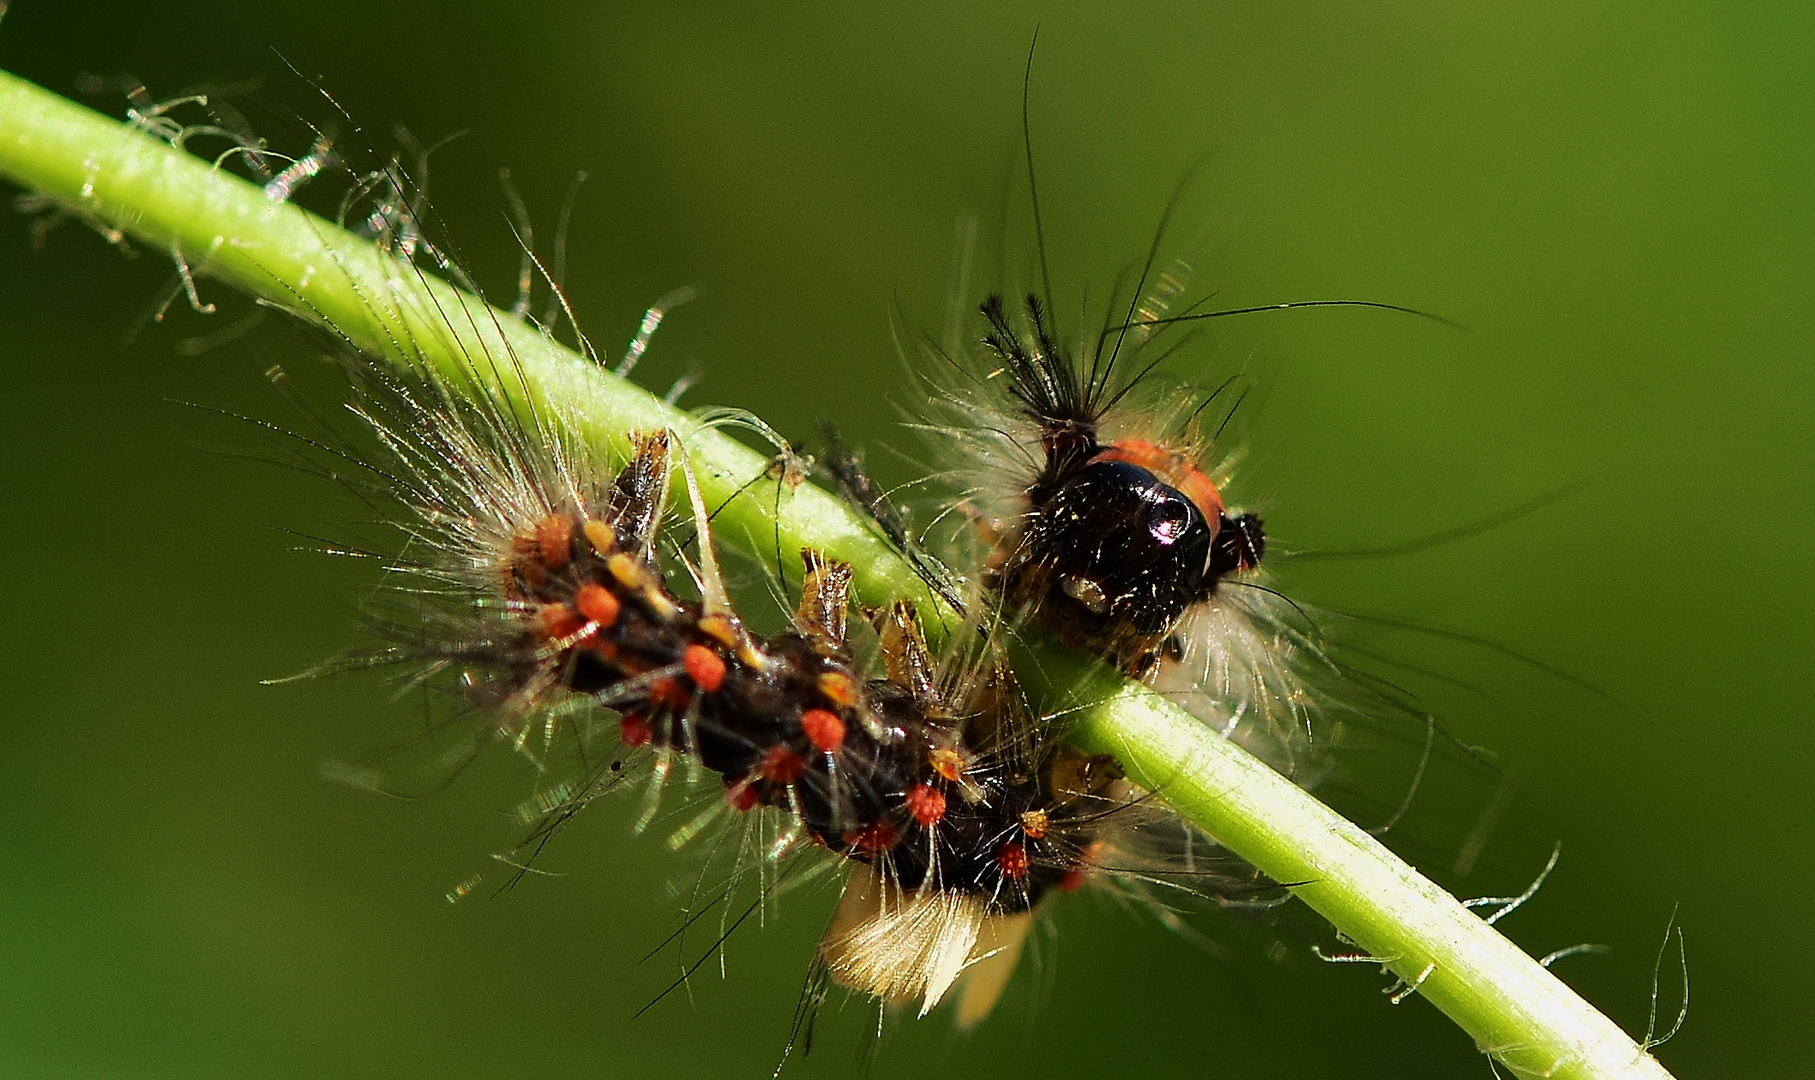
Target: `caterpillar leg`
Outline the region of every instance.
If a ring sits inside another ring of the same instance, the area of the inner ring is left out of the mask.
[[[802,549],[801,554],[805,569],[801,598],[795,616],[796,626],[835,648],[842,648],[846,642],[850,586],[853,570],[849,564],[828,559],[817,551]]]

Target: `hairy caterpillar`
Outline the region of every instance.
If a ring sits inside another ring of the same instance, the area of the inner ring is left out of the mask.
[[[1024,130],[1042,286],[1011,305],[999,292],[988,295],[946,344],[923,338],[910,360],[924,404],[913,410],[914,425],[932,434],[939,472],[957,491],[937,516],[959,522],[940,554],[964,576],[976,576],[1012,622],[1029,624],[1149,684],[1302,784],[1314,783],[1329,761],[1313,724],[1322,711],[1420,713],[1393,693],[1355,685],[1297,604],[1267,584],[1267,537],[1260,514],[1235,508],[1225,494],[1240,457],[1221,439],[1242,398],[1223,400],[1240,375],[1205,384],[1168,378],[1158,370],[1182,344],[1182,325],[1227,316],[1306,307],[1351,306],[1423,314],[1400,306],[1368,301],[1307,301],[1217,311],[1181,301],[1192,272],[1185,258],[1159,263],[1170,207],[1129,287],[1111,291],[1101,325],[1064,335],[1054,324],[1029,137]],[[871,510],[900,546],[944,580],[888,506]],[[867,480],[850,457],[834,452],[842,487],[864,505]]]
[[[730,868],[728,889],[752,877],[760,895],[810,860],[852,867],[852,876],[819,950],[802,1020],[809,1023],[827,978],[892,1006],[916,1002],[924,1016],[965,976],[957,1021],[967,1027],[987,1016],[1014,968],[1034,910],[1049,891],[1076,889],[1092,874],[1165,884],[1239,903],[1265,888],[1251,872],[1226,873],[1215,849],[1123,781],[1112,759],[1075,752],[1026,707],[986,625],[937,658],[928,650],[906,601],[870,614],[880,677],[867,677],[848,624],[850,568],[810,551],[792,628],[765,636],[750,631],[734,608],[711,541],[710,515],[676,435],[662,430],[633,436],[634,456],[612,478],[600,452],[576,439],[563,419],[487,393],[478,379],[456,386],[431,376],[393,373],[352,357],[357,412],[390,459],[374,466],[406,544],[386,556],[390,579],[369,623],[378,640],[339,666],[394,668],[406,682],[458,687],[465,736],[455,758],[503,744],[552,762],[551,747],[570,742],[583,765],[532,801],[535,847],[603,794],[641,784],[647,825],[667,785],[703,771],[717,776],[717,792],[683,829],[689,836],[752,814],[765,841]],[[669,588],[660,549],[672,474],[679,469],[690,509],[693,600]]]

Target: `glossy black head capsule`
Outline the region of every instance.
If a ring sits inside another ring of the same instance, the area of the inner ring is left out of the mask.
[[[1141,464],[1110,459],[1093,461],[1050,489],[1034,511],[1003,576],[1009,598],[1068,643],[1086,645],[1128,670],[1144,669],[1190,606],[1209,598],[1223,575],[1255,568],[1266,544],[1259,517],[1249,514],[1230,517],[1217,508],[1213,519],[1198,502]]]

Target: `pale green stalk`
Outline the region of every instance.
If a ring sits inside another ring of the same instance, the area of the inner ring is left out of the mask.
[[[480,368],[504,373],[502,390],[557,405],[581,436],[623,447],[629,431],[669,426],[681,433],[705,494],[717,504],[768,469],[770,461],[478,300],[375,249],[373,245],[128,125],[113,121],[0,71],[0,175],[186,262],[196,274],[225,281],[328,326],[368,353],[456,373],[469,370],[470,357],[491,358]],[[1341,933],[1453,1018],[1487,1052],[1518,1075],[1600,1080],[1669,1076],[1647,1052],[1531,958],[1372,838],[1263,764],[1142,686],[1059,650],[1035,650],[1019,667],[1024,684],[1049,707],[1075,707],[1078,724],[1071,737],[1089,750],[1116,754],[1134,780],[1159,792],[1168,804],[1327,917]],[[759,497],[734,498],[716,519],[720,540],[760,554],[813,548],[856,565],[856,591],[870,605],[909,595],[926,611],[944,611],[913,572],[846,504],[809,484],[792,491],[767,484]]]

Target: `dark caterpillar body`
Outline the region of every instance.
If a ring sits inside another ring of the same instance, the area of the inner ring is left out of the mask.
[[[566,727],[587,747],[615,728],[616,748],[531,801],[537,843],[646,766],[655,796],[676,762],[717,775],[728,815],[773,814],[765,859],[788,859],[820,849],[857,868],[814,964],[821,975],[893,1004],[935,1005],[966,971],[992,970],[967,988],[959,1021],[972,1024],[988,1012],[1012,969],[1033,908],[1050,892],[1080,885],[1135,799],[1111,761],[1070,750],[1031,717],[991,635],[964,635],[966,653],[939,658],[931,654],[905,601],[870,614],[881,678],[861,667],[848,632],[850,567],[806,550],[802,596],[791,627],[766,637],[749,631],[733,609],[717,569],[707,515],[689,466],[669,431],[634,435],[632,460],[608,482],[595,476],[596,462],[561,433],[526,433],[494,399],[472,408],[434,385],[367,375],[366,417],[399,461],[391,492],[405,505],[395,522],[412,540],[410,560],[393,563],[409,577],[392,592],[421,617],[375,621],[381,641],[372,661],[404,665],[416,680],[453,681],[482,725],[472,752],[501,740],[532,752]],[[679,469],[692,504],[697,600],[672,591],[657,553],[673,472]],[[422,464],[459,468],[453,481]]]
[[[849,568],[807,552],[805,595],[793,629],[762,639],[749,633],[728,607],[674,597],[653,557],[655,532],[667,486],[669,438],[662,432],[638,439],[638,455],[619,476],[595,516],[545,516],[514,536],[503,588],[521,630],[504,678],[526,688],[545,684],[588,695],[620,712],[621,743],[690,755],[723,779],[727,799],[738,811],[771,806],[792,815],[814,840],[851,861],[886,865],[890,881],[902,890],[961,889],[983,894],[1002,912],[1024,911],[1081,867],[1081,847],[1052,825],[1054,799],[1029,748],[1008,745],[1024,735],[1000,719],[1014,692],[1000,671],[956,697],[936,685],[933,664],[905,606],[888,613],[884,652],[900,681],[863,679],[846,646]]]

